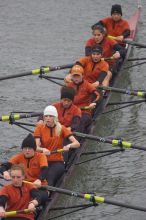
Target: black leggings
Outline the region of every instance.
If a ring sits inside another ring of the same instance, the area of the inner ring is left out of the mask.
[[[91,115],[85,112],[83,112],[82,115],[80,125],[80,132],[85,133],[87,132],[87,129],[90,124],[91,124],[92,120],[92,119]]]
[[[64,173],[65,171],[65,165],[63,161],[55,161],[51,162],[48,162],[48,184],[52,186],[54,186],[56,183]]]

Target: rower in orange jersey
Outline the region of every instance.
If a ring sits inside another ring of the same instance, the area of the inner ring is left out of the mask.
[[[81,65],[84,69],[83,76],[84,74],[84,79],[86,80],[94,86],[97,87],[100,85],[107,86],[109,85],[109,82],[112,76],[112,74],[109,70],[109,65],[106,61],[102,60],[102,47],[99,45],[97,45],[91,48],[91,55],[82,57],[76,62],[76,64]],[[66,83],[71,81],[71,74],[68,74],[65,78]]]
[[[72,130],[73,131],[78,131],[79,129],[81,116],[81,112],[80,108],[73,104],[73,100],[75,95],[75,91],[74,88],[69,87],[65,86],[61,88],[61,96],[60,101],[53,103],[52,105],[56,107],[58,114],[58,118],[60,123],[66,127]],[[38,123],[36,124],[43,123],[43,115],[41,115],[38,120]]]
[[[43,184],[47,184],[47,179],[48,165],[47,158],[44,154],[37,152],[36,151],[36,143],[34,137],[30,134],[23,140],[21,147],[22,148],[22,152],[17,154],[11,158],[8,162],[3,163],[0,168],[0,171],[3,175],[4,179],[9,180],[11,179],[10,174],[8,171],[14,164],[23,164],[24,167],[26,172],[25,180],[32,182],[37,186],[40,187],[42,183]]]
[[[1,219],[10,220],[34,220],[35,218],[33,212],[34,211],[36,206],[40,205],[42,201],[42,196],[38,189],[36,189],[36,187],[32,184],[22,182],[25,178],[25,172],[23,166],[19,165],[13,165],[11,168],[10,172],[11,180],[11,184],[7,185],[6,185],[0,189],[0,217],[4,217]],[[26,213],[16,214],[15,216],[11,217],[5,217],[5,212],[15,210],[25,210],[23,209],[28,209],[32,212]]]
[[[106,34],[106,32],[103,26],[99,25],[95,26],[93,29],[92,35],[93,33],[93,37],[88,40],[87,41],[85,47],[85,55],[88,56],[90,55],[92,51],[92,47],[97,46],[95,45],[100,45],[102,47],[103,51],[102,55],[105,59],[106,58],[112,57],[114,59],[112,60],[107,61],[110,65],[110,70],[112,71],[113,66],[117,59],[118,60],[120,58],[124,58],[126,51],[123,47],[118,44],[117,41],[113,40],[114,39],[109,39]]]
[[[103,25],[106,29],[107,30],[107,34],[113,36],[117,37],[117,40],[121,41],[125,38],[129,37],[130,33],[130,28],[128,22],[122,18],[122,10],[121,5],[115,4],[116,5],[112,5],[111,12],[111,17],[107,17],[102,19],[98,22],[92,26],[92,28],[96,26],[97,25]]]
[[[78,148],[80,145],[78,141],[75,138],[70,130],[63,125],[61,125],[58,121],[58,114],[57,110],[54,106],[50,105],[51,106],[47,106],[44,110],[44,123],[40,124],[37,125],[34,132],[34,136],[36,140],[37,150],[38,151],[42,152],[47,155],[48,163],[48,179],[49,185],[55,185],[58,179],[62,176],[65,171],[65,166],[63,157],[62,153],[58,153],[50,155],[51,151],[52,151],[63,148],[65,152],[67,152],[71,149]],[[63,141],[65,138],[69,139],[70,143],[64,146],[63,145]]]
[[[96,90],[95,86],[94,86],[82,77],[84,77],[84,71],[83,67],[79,65],[74,65],[71,70],[72,82],[68,83],[69,88],[70,87],[72,87],[76,90],[76,94],[73,103],[82,109],[82,114],[80,126],[81,132],[84,132],[89,125],[91,124],[92,118],[92,110],[95,108],[96,104],[100,97],[100,95]]]

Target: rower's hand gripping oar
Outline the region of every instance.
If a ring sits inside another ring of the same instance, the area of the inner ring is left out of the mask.
[[[146,44],[142,44],[137,42],[125,39],[123,39],[122,42],[128,44],[132,45],[133,46],[137,46],[141,48],[146,48]],[[108,38],[113,39],[119,41],[119,39],[118,38],[114,36],[108,35]]]
[[[0,77],[0,81],[9,79],[21,77],[26,76],[33,75],[37,75],[42,73],[42,67],[40,68],[39,68],[26,72],[18,74],[11,75]],[[63,69],[71,68],[74,64],[66,64],[68,65],[64,65],[53,67],[43,67],[43,73],[45,73],[43,74],[48,73],[52,71],[55,71]]]
[[[97,89],[102,90],[106,90],[107,91],[120,93],[124,94],[131,95],[144,98],[146,99],[146,92],[144,91],[132,90],[134,91],[131,90],[123,89],[112,87],[98,86]]]
[[[146,148],[144,147],[138,146],[127,141],[125,141],[119,138],[120,139],[112,139],[101,137],[96,136],[88,134],[86,134],[78,132],[73,132],[74,135],[78,137],[81,137],[86,139],[93,140],[103,143],[108,143],[113,145],[114,146],[118,146],[124,149],[133,149],[131,148],[136,149],[146,151]]]
[[[93,202],[109,204],[121,207],[123,207],[136,210],[142,211],[146,212],[146,208],[144,207],[142,207],[134,205],[126,204],[125,202],[121,202],[110,199],[104,198],[104,197],[91,194],[85,194],[77,192],[59,188],[50,186],[45,186],[43,187],[50,191],[56,192],[67,195],[76,197],[80,198]]]

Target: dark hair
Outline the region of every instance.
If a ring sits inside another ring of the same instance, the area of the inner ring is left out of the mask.
[[[93,46],[91,50],[91,54],[93,53],[97,53],[95,52],[100,53],[102,54],[103,50],[104,49],[100,46],[102,45],[96,44],[98,45]]]
[[[99,30],[102,34],[104,34],[106,33],[106,29],[101,25],[95,25],[92,30],[93,30],[93,33],[95,30]]]
[[[67,98],[73,101],[75,94],[76,93],[74,88],[65,86],[64,85],[61,89],[61,99],[66,98]]]

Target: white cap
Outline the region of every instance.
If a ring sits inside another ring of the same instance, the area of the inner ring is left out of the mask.
[[[58,117],[58,113],[56,108],[54,106],[50,105],[48,106],[44,109],[44,115],[52,115],[50,116]]]

